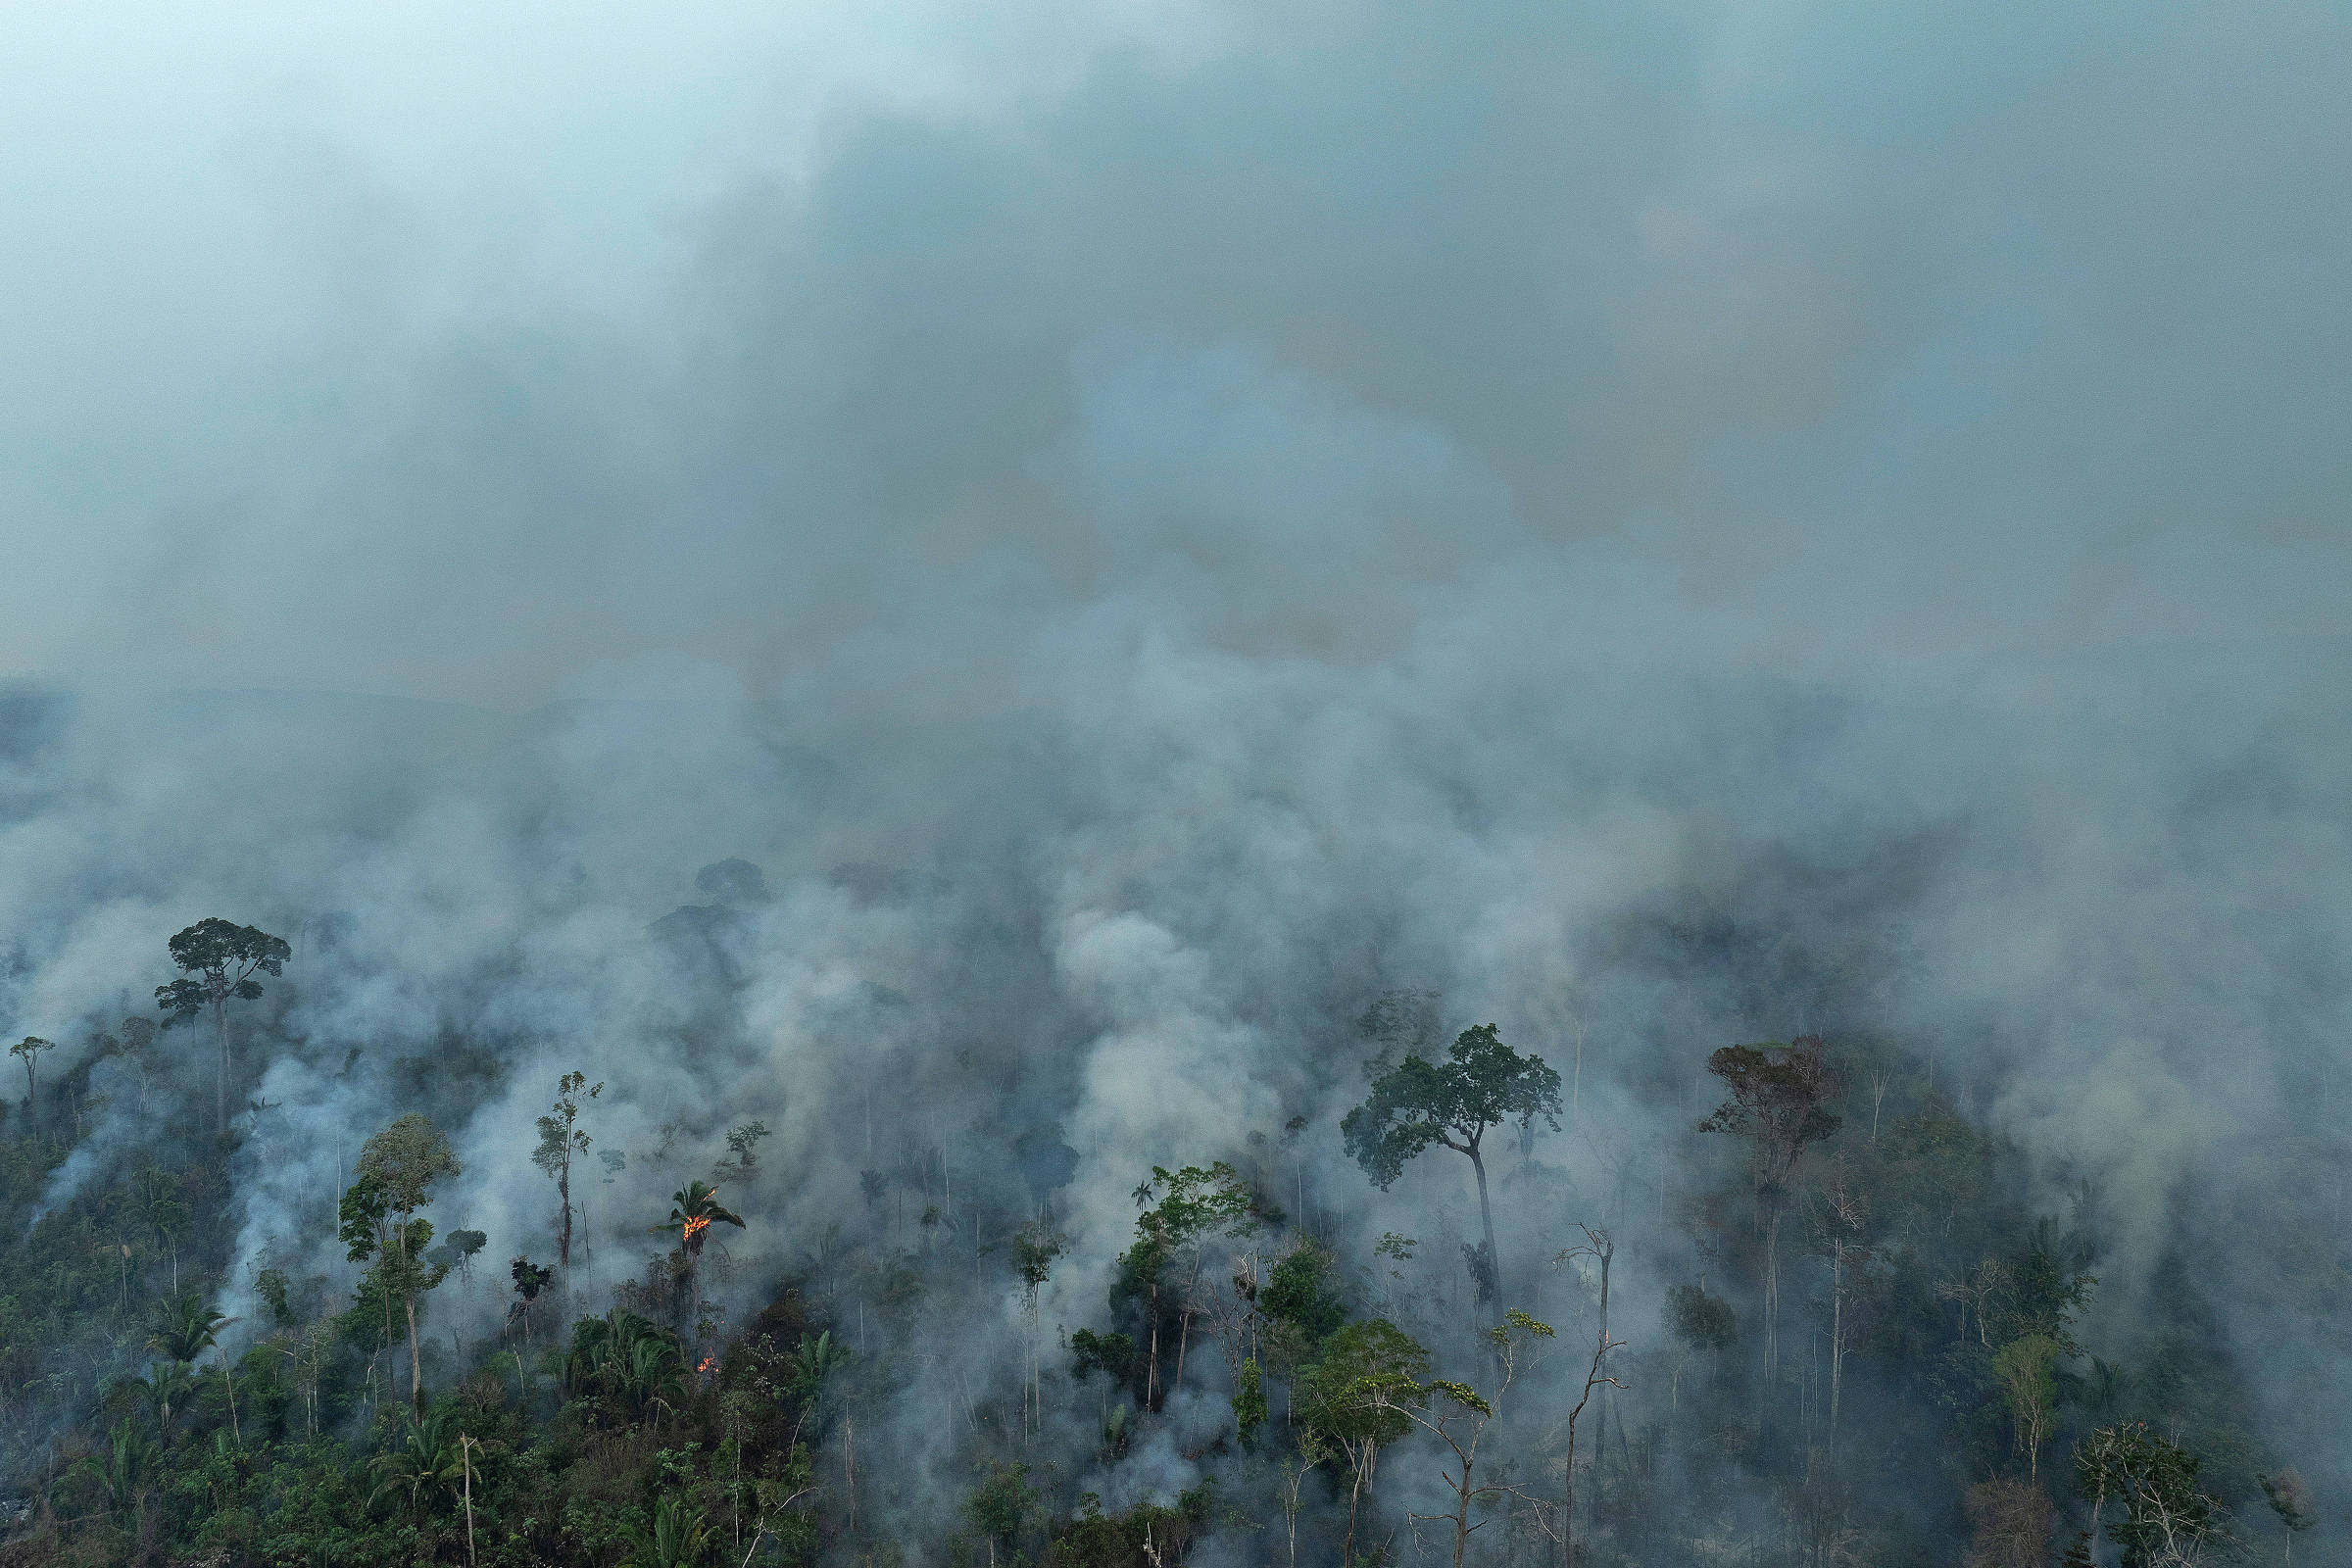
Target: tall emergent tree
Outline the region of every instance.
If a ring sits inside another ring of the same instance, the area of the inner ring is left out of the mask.
[[[413,1406],[422,1409],[416,1299],[444,1279],[448,1266],[425,1264],[420,1255],[434,1235],[430,1222],[413,1218],[415,1210],[430,1203],[435,1183],[462,1173],[445,1136],[423,1115],[410,1111],[366,1141],[357,1167],[362,1184],[371,1185],[397,1220],[389,1226],[381,1268],[386,1290],[404,1302],[411,1352]],[[346,1234],[351,1257],[364,1261],[371,1236]]]
[[[593,1100],[602,1094],[603,1083],[588,1087],[583,1073],[574,1071],[562,1075],[551,1112],[537,1118],[539,1145],[532,1156],[533,1163],[556,1182],[560,1199],[559,1237],[559,1266],[568,1269],[574,1208],[570,1193],[570,1173],[574,1154],[586,1154],[593,1140],[577,1126],[582,1099]]]
[[[1751,1180],[1755,1200],[1764,1217],[1766,1231],[1764,1373],[1767,1388],[1777,1379],[1779,1301],[1777,1243],[1781,1221],[1788,1205],[1789,1177],[1805,1147],[1835,1134],[1842,1119],[1826,1108],[1841,1093],[1841,1079],[1825,1061],[1819,1037],[1801,1037],[1791,1042],[1720,1048],[1709,1056],[1708,1071],[1727,1083],[1731,1097],[1698,1125],[1698,1130],[1744,1136],[1751,1141]]]
[[[35,1092],[35,1065],[37,1055],[56,1049],[55,1042],[29,1035],[9,1048],[9,1054],[22,1058],[27,1077],[27,1110],[32,1106]]]
[[[1346,1149],[1383,1191],[1398,1178],[1406,1162],[1435,1143],[1467,1155],[1476,1175],[1482,1222],[1482,1249],[1473,1262],[1481,1296],[1500,1326],[1500,1277],[1482,1145],[1488,1131],[1506,1120],[1541,1117],[1555,1131],[1558,1127],[1560,1076],[1537,1055],[1522,1055],[1500,1042],[1494,1024],[1464,1029],[1448,1049],[1443,1065],[1411,1054],[1374,1076],[1367,1101],[1348,1112],[1341,1123]]]
[[[279,977],[292,950],[285,941],[251,926],[239,926],[218,917],[205,919],[172,937],[167,945],[173,963],[186,973],[154,992],[159,1008],[170,1014],[165,1027],[195,1020],[209,1004],[216,1019],[219,1054],[217,1078],[217,1118],[220,1131],[226,1131],[226,1085],[229,1074],[229,1050],[223,1006],[227,999],[256,1000],[264,994],[256,972]]]

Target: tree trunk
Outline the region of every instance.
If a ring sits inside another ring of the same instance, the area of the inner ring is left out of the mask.
[[[1575,1556],[1573,1543],[1574,1507],[1575,1418],[1572,1414],[1568,1428],[1567,1453],[1563,1471],[1564,1481],[1560,1532],[1562,1568],[1574,1568]]]
[[[217,995],[214,1000],[218,1041],[218,1056],[216,1093],[218,1129],[224,1134],[226,1130],[225,1084],[229,1059],[229,1050],[225,1029],[224,1006],[221,999]]]
[[[1463,1568],[1469,1525],[1467,1517],[1471,1495],[1471,1462],[1466,1454],[1462,1454],[1461,1473],[1457,1489],[1457,1511],[1454,1517],[1456,1536],[1453,1557],[1454,1568]]]
[[[1490,1316],[1494,1327],[1499,1330],[1505,1325],[1500,1262],[1492,1220],[1488,1182],[1478,1142],[1473,1138],[1464,1149],[1473,1162],[1479,1197],[1486,1263],[1489,1274],[1487,1284],[1491,1286]],[[1491,1353],[1491,1363],[1498,1380],[1503,1376],[1502,1351],[1497,1348]]]
[[[1608,1317],[1610,1298],[1611,1267],[1614,1250],[1613,1239],[1606,1248],[1598,1250],[1601,1277],[1598,1306],[1598,1320],[1599,1334],[1604,1347],[1608,1344]]]
[[[1613,1237],[1604,1230],[1601,1234],[1607,1245],[1597,1249],[1601,1275],[1598,1308],[1598,1322],[1602,1351],[1593,1368],[1593,1375],[1601,1375],[1606,1351],[1610,1344],[1607,1331],[1610,1297],[1611,1269],[1614,1252]],[[1609,1390],[1604,1386],[1601,1391],[1602,1410],[1604,1418],[1612,1403]],[[1605,1452],[1605,1446],[1595,1452]]]
[[[1836,1447],[1839,1421],[1843,1349],[1842,1327],[1842,1244],[1833,1252],[1833,1320],[1831,1396],[1829,1421],[1829,1444],[1834,1453]]]
[[[1180,1337],[1179,1359],[1172,1387],[1181,1387],[1189,1345],[1189,1328],[1192,1312],[1189,1303],[1180,1313]]]
[[[1156,1283],[1152,1289],[1150,1305],[1151,1319],[1151,1335],[1149,1356],[1146,1406],[1148,1410],[1156,1410],[1157,1367],[1159,1337],[1159,1318],[1157,1310],[1158,1289]]]
[[[845,1475],[847,1497],[847,1532],[854,1540],[857,1534],[854,1448],[854,1417],[845,1417],[844,1453]]]
[[[1580,1021],[1575,1034],[1575,1057],[1569,1124],[1571,1136],[1576,1129],[1581,1105],[1581,1072],[1585,1028]]]
[[[1466,1149],[1475,1170],[1481,1211],[1482,1233],[1493,1291],[1492,1315],[1496,1326],[1501,1326],[1503,1313],[1499,1256],[1492,1221],[1488,1182],[1480,1151],[1475,1140]]]
[[[404,1298],[412,1359],[412,1407],[420,1416],[422,1408],[420,1369],[415,1297],[412,1293]]]
[[[566,1146],[564,1161],[559,1166],[557,1175],[561,1207],[559,1242],[560,1263],[567,1272],[569,1249],[572,1233],[572,1212],[568,1192],[569,1150]]]
[[[241,1434],[238,1429],[238,1421],[235,1404],[233,1384],[225,1348],[220,1348],[219,1354],[232,1426],[232,1438],[241,1449]]]
[[[409,1272],[412,1265],[409,1253],[409,1211],[402,1210],[395,1230],[404,1281],[409,1287],[402,1292],[412,1365],[412,1408],[417,1415],[421,1415],[421,1384],[414,1282]],[[387,1345],[389,1341],[389,1297],[387,1292]],[[392,1370],[387,1366],[388,1394]]]
[[[1356,1525],[1358,1502],[1371,1459],[1372,1445],[1365,1441],[1362,1457],[1352,1467],[1353,1475],[1341,1568],[1352,1568],[1353,1558],[1352,1543]]]

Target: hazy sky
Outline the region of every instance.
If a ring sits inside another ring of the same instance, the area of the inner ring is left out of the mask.
[[[1424,6],[1098,4],[184,6],[8,4],[0,62],[0,533],[8,547],[0,671],[395,692],[521,707],[560,692],[837,682],[962,690],[1072,613],[1137,605],[1217,647],[1357,660],[1481,594],[1594,653],[1852,672],[1999,650],[2331,633],[2352,589],[2346,523],[2352,24],[2330,5],[1724,3]]]

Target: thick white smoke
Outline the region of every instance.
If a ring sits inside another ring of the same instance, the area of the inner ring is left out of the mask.
[[[1371,1209],[1331,1130],[1358,1083],[1354,1012],[1389,986],[1426,987],[1580,1077],[1579,1122],[1552,1152],[1578,1203],[1623,1202],[1644,1150],[1688,1127],[1687,1067],[1718,1044],[1846,1024],[1902,1033],[2064,1183],[2096,1176],[2121,1237],[2100,1305],[2114,1335],[2163,1265],[2330,1162],[2347,1010],[2345,338],[2346,25],[2327,8],[1727,5],[1633,7],[1078,6],[623,9],[461,6],[387,19],[265,5],[230,19],[109,5],[29,13],[0,74],[7,181],[31,234],[0,267],[0,510],[9,552],[0,664],[24,682],[0,712],[0,1032],[85,1041],[147,1003],[172,930],[216,913],[287,935],[299,956],[239,1031],[252,1082],[229,1292],[267,1262],[335,1275],[331,1200],[361,1138],[415,1104],[449,1126],[468,1171],[452,1207],[505,1255],[550,1245],[530,1124],[564,1070],[606,1082],[593,1132],[628,1163],[589,1198],[600,1285],[635,1271],[668,1194],[751,1119],[774,1131],[744,1190],[736,1305],[808,1263],[829,1222],[865,1212],[858,1172],[915,1158],[950,1192],[1020,1195],[1016,1138],[1067,1140],[1076,1252],[1049,1311],[1084,1319],[1151,1164],[1216,1156],[1305,1116],[1304,1153],[1353,1224]],[[57,1195],[150,1146],[161,1095],[205,1089],[203,1043],[159,1040],[150,1093],[110,1063]],[[696,868],[738,856],[764,869],[766,899],[696,892]],[[1729,928],[1785,932],[1781,970],[1709,948]],[[2339,1391],[2347,1368],[2308,1337],[2275,1362]],[[2261,1391],[2285,1430],[2340,1450],[2285,1384]],[[2298,1332],[2259,1303],[2224,1326],[2250,1342]],[[1443,1212],[1458,1171],[1407,1195]]]

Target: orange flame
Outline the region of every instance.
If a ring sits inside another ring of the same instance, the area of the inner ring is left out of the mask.
[[[682,1239],[685,1245],[690,1247],[698,1236],[708,1228],[710,1222],[708,1217],[696,1216],[686,1219],[682,1229]]]
[[[699,1374],[709,1374],[716,1364],[716,1359],[714,1355],[706,1355],[696,1369]]]

